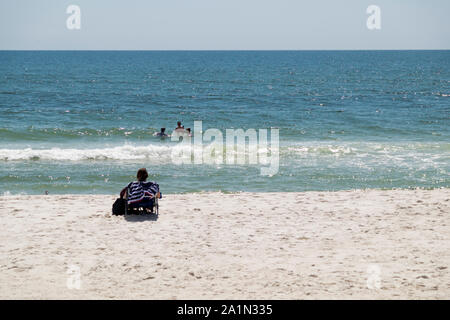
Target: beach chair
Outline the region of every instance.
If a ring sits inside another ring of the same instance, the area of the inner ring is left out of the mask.
[[[127,189],[124,196],[125,202],[125,210],[124,215],[131,214],[140,214],[142,213],[147,214],[151,214],[155,213],[158,217],[159,213],[159,204],[158,202],[160,197],[160,193],[158,192],[153,199],[154,199],[152,208],[144,207],[140,207],[138,206],[134,207],[130,207],[128,204],[128,199],[127,201],[129,190]],[[149,213],[147,209],[151,210],[150,211]]]

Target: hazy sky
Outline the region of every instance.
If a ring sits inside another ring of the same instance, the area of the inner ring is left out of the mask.
[[[308,1],[292,0],[72,0],[0,0],[0,49],[20,49],[115,50],[163,50],[167,49],[228,50],[266,49],[270,50],[345,49],[450,49],[450,0],[314,0]],[[69,30],[66,26],[67,15],[66,8],[72,4],[78,5],[81,10],[81,30]],[[366,21],[369,16],[366,12],[367,7],[373,4],[381,7],[381,30],[367,30]]]

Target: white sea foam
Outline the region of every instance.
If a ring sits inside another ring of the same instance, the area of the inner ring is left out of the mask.
[[[179,146],[159,146],[155,145],[141,146],[124,145],[115,147],[103,148],[82,149],[68,148],[35,149],[31,148],[21,149],[0,149],[0,160],[6,161],[31,160],[43,160],[66,161],[99,160],[128,160],[157,159],[162,159],[169,158],[172,148],[176,148]]]
[[[0,161],[37,161],[41,160],[54,161],[74,161],[117,160],[148,160],[154,163],[162,163],[171,161],[172,154],[178,154],[183,155],[190,154],[190,151],[196,152],[195,148],[190,149],[188,145],[179,144],[173,145],[157,145],[152,144],[144,146],[123,145],[121,146],[102,148],[88,148],[84,149],[72,148],[61,148],[39,149],[32,148],[18,149],[0,149]],[[257,150],[258,154],[270,152],[270,148],[261,148]],[[236,150],[233,150],[235,154],[240,153]],[[225,144],[223,147],[225,153]]]
[[[381,160],[380,156],[393,160],[397,159],[413,159],[417,156],[424,161],[428,159],[432,161],[438,160],[442,161],[450,156],[450,143],[413,143],[393,144],[371,143],[347,143],[325,144],[308,142],[304,144],[294,144],[283,146],[278,150],[267,147],[258,148],[256,152],[260,155],[279,150],[281,157],[291,157],[299,159],[307,157],[331,157],[335,158],[346,157],[354,157],[358,158],[371,156]],[[14,149],[0,149],[0,161],[97,161],[110,160],[135,161],[144,160],[154,163],[166,163],[171,162],[173,153],[185,155],[189,153],[189,145],[177,144],[171,145],[167,144],[161,145],[152,144],[140,146],[127,144],[119,146],[100,148],[58,148],[40,149],[36,148]],[[233,153],[238,155],[238,148]],[[223,144],[224,157],[226,152]],[[191,149],[195,153],[195,148]]]
[[[4,192],[0,194],[0,196],[6,197],[13,196],[19,196],[28,194],[25,192],[13,192],[13,193],[8,190],[4,191]]]
[[[296,146],[288,147],[287,150],[292,153],[295,153],[299,155],[314,154],[324,154],[336,155],[336,156],[340,155],[353,153],[357,151],[356,148],[343,145],[321,145],[317,146]]]

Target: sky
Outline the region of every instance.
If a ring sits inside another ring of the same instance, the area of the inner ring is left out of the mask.
[[[308,1],[294,0],[71,0],[0,0],[0,50],[350,50],[421,49],[450,49],[450,0],[314,0]],[[365,24],[370,15],[365,12],[370,5],[377,5],[381,11],[381,29],[369,30]],[[78,5],[81,11],[80,29],[69,30],[65,24],[70,15],[65,12],[69,5]]]

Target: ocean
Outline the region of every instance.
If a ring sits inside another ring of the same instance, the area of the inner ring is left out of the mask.
[[[147,167],[151,179],[159,184],[163,193],[178,193],[212,191],[234,192],[238,191],[273,192],[322,190],[326,191],[373,188],[431,188],[450,187],[450,51],[0,51],[0,194],[109,194],[118,193],[135,175],[138,168]],[[259,164],[216,164],[174,163],[172,153],[180,144],[169,139],[163,140],[153,135],[163,126],[170,134],[179,120],[187,127],[193,128],[196,120],[202,120],[203,131],[213,127],[225,133],[226,129],[279,129],[279,147],[268,151],[279,153],[279,168],[275,175],[261,176]]]

